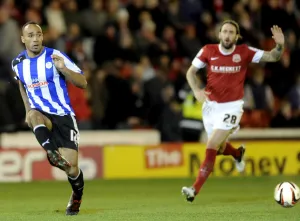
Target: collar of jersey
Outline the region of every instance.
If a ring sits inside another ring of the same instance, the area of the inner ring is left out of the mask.
[[[233,48],[232,52],[224,52],[221,47],[221,43],[220,45],[219,43],[218,48],[221,54],[225,55],[229,55],[233,53],[235,51],[236,47],[236,45],[234,45],[234,50]]]
[[[35,59],[36,59],[40,57],[42,55],[43,55],[46,49],[45,45],[42,51],[38,56],[34,57],[29,57],[27,53],[27,50],[25,50],[25,55],[27,59],[32,59],[30,60]]]

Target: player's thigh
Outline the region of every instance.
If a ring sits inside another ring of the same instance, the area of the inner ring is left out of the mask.
[[[36,126],[43,124],[44,125],[50,130],[52,129],[52,123],[50,119],[47,115],[47,114],[37,110],[33,109],[28,112],[28,117],[27,115],[29,125],[32,129]]]
[[[230,134],[231,132],[231,130],[215,129],[214,129],[207,143],[207,148],[219,150],[220,146],[222,148],[223,143],[224,143]]]

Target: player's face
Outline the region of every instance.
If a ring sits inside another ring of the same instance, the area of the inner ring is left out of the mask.
[[[43,38],[43,34],[41,29],[40,26],[34,24],[30,24],[26,26],[23,31],[23,35],[21,38],[22,42],[25,44],[26,48],[26,49],[35,54],[37,54],[41,51],[42,47]]]
[[[226,49],[230,49],[235,45],[238,38],[237,31],[235,26],[229,23],[225,24],[224,24],[220,32],[219,33],[219,37],[221,45]]]

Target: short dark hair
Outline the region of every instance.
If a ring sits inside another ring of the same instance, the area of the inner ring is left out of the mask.
[[[241,34],[240,33],[240,29],[238,23],[233,20],[228,19],[228,20],[223,21],[220,27],[220,31],[221,31],[223,26],[226,24],[230,24],[234,26],[235,26],[238,37],[238,38],[242,38]]]
[[[25,23],[22,27],[22,33],[24,29],[26,26],[33,24],[31,25],[40,25],[36,22],[33,21],[29,21]]]

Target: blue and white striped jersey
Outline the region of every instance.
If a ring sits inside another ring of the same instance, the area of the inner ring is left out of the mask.
[[[31,108],[38,109],[50,114],[61,115],[66,115],[68,114],[75,115],[73,108],[71,106],[66,83],[65,77],[57,70],[52,61],[51,55],[55,54],[64,58],[64,61],[67,68],[82,75],[83,73],[75,63],[65,54],[55,49],[45,47],[39,56],[32,58],[28,57],[26,50],[19,54],[12,62],[12,69],[16,74],[16,78],[22,82],[26,90],[27,96],[28,96]]]

